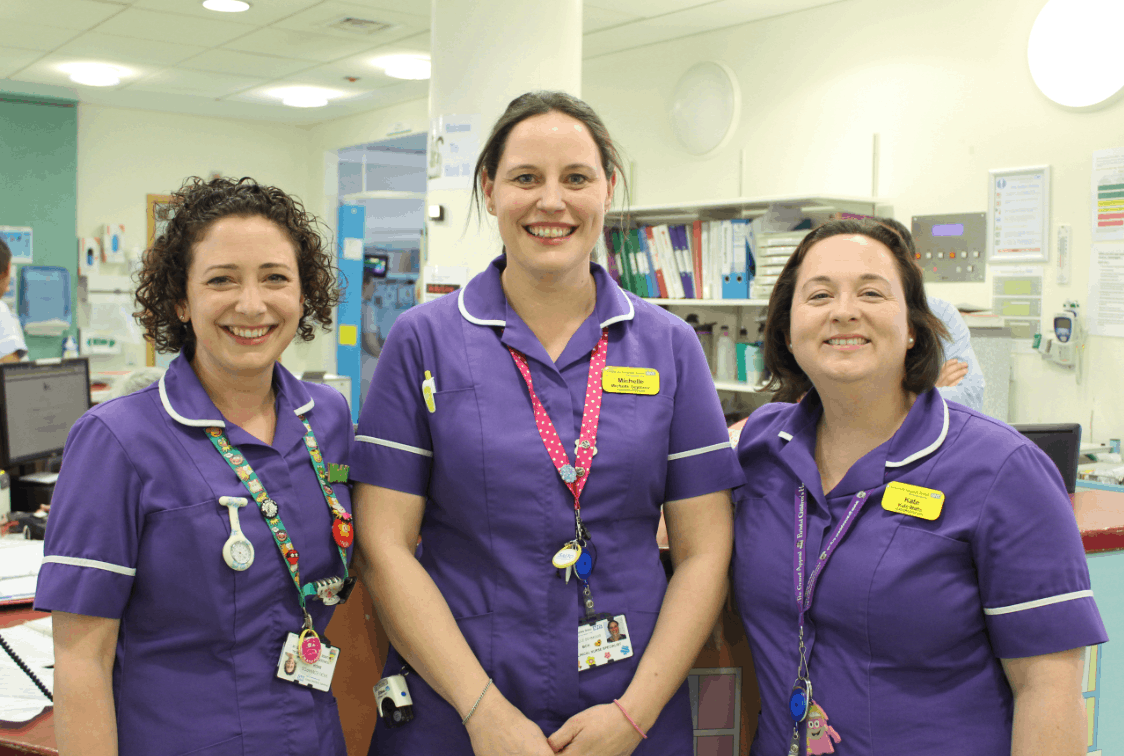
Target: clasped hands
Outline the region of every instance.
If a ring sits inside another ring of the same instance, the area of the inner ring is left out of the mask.
[[[547,737],[539,727],[503,697],[498,695],[490,700],[487,696],[467,726],[475,756],[552,756],[559,753],[568,756],[630,756],[642,738],[614,704],[597,705],[578,713],[565,722],[557,731]]]

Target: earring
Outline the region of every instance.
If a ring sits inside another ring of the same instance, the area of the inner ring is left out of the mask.
[[[914,343],[914,338],[912,337],[910,337],[908,342],[911,347]]]
[[[790,350],[793,346],[793,344],[791,343],[790,344],[789,342],[788,347]]]

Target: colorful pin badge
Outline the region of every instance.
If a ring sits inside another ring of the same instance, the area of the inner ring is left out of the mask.
[[[560,476],[564,483],[571,484],[577,480],[577,472],[573,466],[569,464],[564,464],[559,470]]]
[[[223,435],[222,429],[217,427],[210,427],[205,431],[211,436],[217,438]]]
[[[349,465],[330,463],[328,465],[328,483],[347,483],[349,475]]]
[[[333,524],[333,538],[338,546],[343,549],[350,547],[354,539],[354,532],[351,521],[337,518]]]
[[[306,628],[302,632],[299,639],[299,650],[302,660],[309,664],[315,664],[320,658],[322,651],[322,645],[320,640],[315,631],[310,628]]]
[[[288,540],[287,531],[277,529],[275,532],[277,540],[282,543],[286,543]]]
[[[267,497],[259,506],[264,516],[271,519],[277,517],[278,513],[278,506],[275,501]]]
[[[297,565],[299,561],[299,554],[295,548],[290,548],[290,550],[285,556],[288,563],[293,566]]]

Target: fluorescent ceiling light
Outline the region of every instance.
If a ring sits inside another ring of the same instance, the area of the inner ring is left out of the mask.
[[[203,7],[211,11],[232,13],[245,11],[250,8],[250,4],[241,0],[204,0]]]
[[[115,86],[120,83],[120,77],[129,71],[113,66],[99,63],[74,63],[60,66],[61,70],[69,75],[70,80],[76,83],[89,86],[102,87]]]
[[[330,99],[340,96],[341,92],[317,87],[289,87],[276,90],[272,94],[281,97],[283,104],[291,107],[306,108],[322,107],[327,105]]]
[[[1050,99],[1063,106],[1079,108],[1097,105],[1124,88],[1124,67],[1121,63],[1119,30],[1124,24],[1124,4],[1118,0],[1049,0],[1041,10],[1029,35],[1027,53],[1031,75],[1038,88]]]
[[[388,76],[395,78],[411,80],[422,80],[429,79],[431,75],[431,62],[427,56],[417,55],[393,55],[372,60],[372,64],[383,69]]]

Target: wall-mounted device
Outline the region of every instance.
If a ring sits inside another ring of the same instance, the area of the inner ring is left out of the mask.
[[[985,213],[962,213],[922,216],[913,216],[911,229],[916,249],[915,261],[921,268],[925,282],[969,281],[985,281],[985,275],[987,226]]]
[[[1074,302],[1065,302],[1063,311],[1055,314],[1052,319],[1053,338],[1048,337],[1039,344],[1038,349],[1040,356],[1058,365],[1077,369],[1080,381],[1080,360],[1084,345],[1084,329],[1078,317],[1078,304]]]

